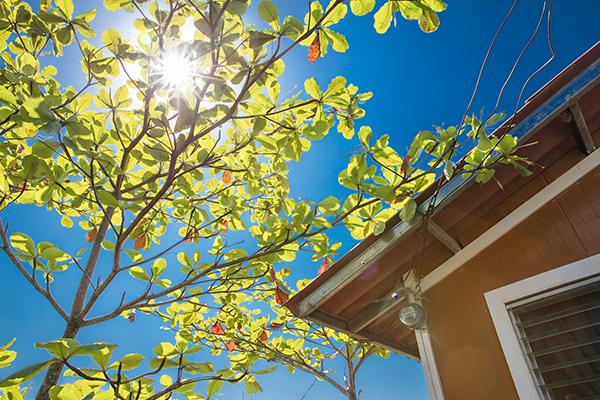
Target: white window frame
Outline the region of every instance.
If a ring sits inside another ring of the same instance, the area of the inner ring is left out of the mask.
[[[600,254],[598,254],[572,263],[504,286],[485,293],[485,299],[512,377],[520,399],[545,399],[538,386],[529,365],[520,340],[512,320],[512,316],[509,311],[509,304],[526,299],[525,303],[538,300],[573,288],[573,284],[581,281],[600,280]]]

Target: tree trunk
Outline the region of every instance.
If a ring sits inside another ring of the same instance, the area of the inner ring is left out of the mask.
[[[54,362],[48,369],[45,376],[43,381],[36,395],[35,400],[49,400],[49,391],[53,386],[57,385],[59,379],[63,369],[64,365],[62,362]],[[80,327],[76,324],[70,322],[67,326],[63,335],[63,338],[71,339],[75,338],[79,331]]]
[[[87,262],[76,293],[74,297],[70,318],[62,338],[70,339],[74,339],[80,330],[84,315],[81,315],[84,303],[95,268],[97,264],[101,248],[101,243],[106,236],[110,219],[115,209],[109,208],[103,218]],[[36,395],[35,400],[49,400],[49,390],[58,383],[64,364],[61,362],[55,362],[50,366]]]

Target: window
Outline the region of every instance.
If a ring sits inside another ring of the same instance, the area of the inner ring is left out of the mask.
[[[517,390],[521,399],[544,399],[577,400],[600,399],[600,255],[526,279],[486,293],[486,300]]]

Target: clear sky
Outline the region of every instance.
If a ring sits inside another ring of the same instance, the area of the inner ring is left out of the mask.
[[[422,33],[415,23],[402,20],[385,35],[378,35],[372,27],[372,15],[361,18],[350,16],[338,27],[348,38],[350,49],[346,54],[331,53],[314,64],[307,63],[305,47],[287,57],[282,91],[301,87],[306,78],[314,75],[323,86],[334,76],[343,75],[363,90],[374,91],[375,97],[366,104],[367,116],[359,123],[371,125],[376,135],[389,133],[394,146],[402,152],[417,131],[430,128],[435,124],[455,124],[459,122],[470,95],[487,46],[513,1],[507,0],[450,0],[448,10],[441,13],[441,27],[433,34]],[[58,338],[64,329],[60,319],[0,254],[0,344],[16,336],[17,366],[21,367],[45,358],[44,351],[33,349],[32,342]],[[557,55],[556,59],[532,81],[525,93],[525,99],[600,39],[600,3],[596,0],[556,0],[553,13],[552,34]],[[314,144],[310,153],[292,167],[290,179],[294,196],[318,200],[331,194],[342,196],[346,192],[337,184],[337,178],[356,142],[346,141],[334,131],[322,141]],[[542,0],[521,0],[489,60],[473,111],[492,109],[500,88],[516,57],[534,29],[543,4]],[[427,399],[426,389],[420,365],[401,356],[393,356],[388,359],[367,362],[359,377],[359,385],[363,390],[363,399],[394,400]],[[120,344],[119,354],[134,352],[149,354],[152,344],[171,339],[171,334],[158,329],[158,324],[150,318],[141,316],[134,324],[118,319],[83,331],[79,339],[83,343],[100,340]],[[82,231],[63,229],[55,215],[41,208],[13,206],[1,216],[6,221],[10,221],[13,231],[27,231],[36,241],[49,238],[64,250],[75,250],[85,245]],[[300,399],[314,379],[301,373],[290,376],[282,369],[259,380],[265,390],[261,395],[245,396],[245,399]],[[500,110],[512,113],[518,93],[528,75],[544,63],[549,54],[543,30],[522,61],[501,102]],[[75,84],[83,80],[78,61],[67,55],[59,64],[59,80]],[[126,15],[120,18],[101,10],[93,26],[98,32],[112,26],[126,31]],[[314,277],[319,266],[300,256],[292,265],[294,279]],[[340,395],[324,383],[317,383],[306,398],[315,400],[340,399]],[[303,16],[307,2],[303,0],[274,0],[283,12]],[[341,254],[356,244],[342,228],[331,233],[335,239],[343,242]],[[242,386],[232,386],[222,392],[221,399],[242,399]],[[79,12],[99,5],[97,0],[76,2]],[[76,278],[77,273],[67,272],[67,280]]]

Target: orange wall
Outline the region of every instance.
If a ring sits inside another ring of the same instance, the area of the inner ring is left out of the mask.
[[[434,350],[447,400],[518,399],[509,371],[484,299],[485,292],[595,254],[600,253],[600,168],[565,192],[557,199],[541,209],[438,285],[425,293],[425,304],[428,314]],[[493,224],[501,215],[509,212],[534,194],[583,157],[581,153],[572,151],[483,218],[482,224]]]

